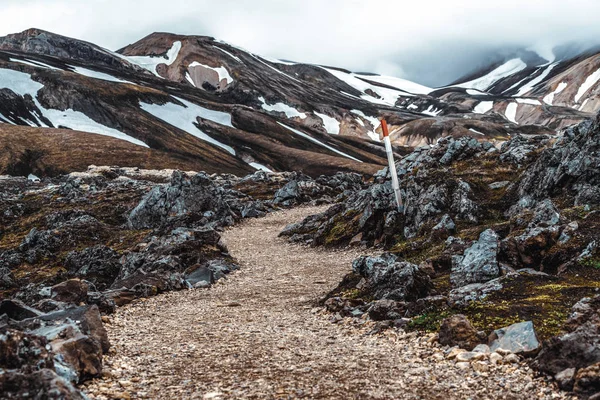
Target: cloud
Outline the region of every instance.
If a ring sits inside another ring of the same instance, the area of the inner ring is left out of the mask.
[[[214,36],[266,56],[338,66],[357,71],[371,71],[397,75],[431,85],[438,85],[448,82],[473,69],[500,50],[532,47],[546,54],[552,46],[573,42],[598,44],[600,3],[587,0],[542,0],[489,2],[474,0],[387,1],[383,0],[255,0],[251,2],[240,0],[199,0],[192,2],[182,0],[130,2],[119,0],[4,0],[0,17],[0,35],[36,27],[94,42],[108,48],[117,49],[155,31]]]

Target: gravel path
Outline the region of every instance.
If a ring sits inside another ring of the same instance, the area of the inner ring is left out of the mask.
[[[323,209],[306,207],[274,213],[265,218],[247,221],[225,232],[223,239],[243,268],[212,288],[175,292],[135,302],[118,310],[107,326],[114,351],[105,358],[105,377],[86,384],[85,390],[91,398],[150,398],[173,399],[183,398],[214,399],[230,398],[281,399],[293,398],[380,399],[501,399],[557,398],[562,396],[521,364],[491,366],[489,372],[477,373],[470,367],[462,369],[444,356],[443,349],[428,343],[426,337],[389,330],[382,335],[367,335],[371,327],[369,322],[348,319],[336,324],[329,322],[329,316],[314,306],[350,269],[352,260],[360,254],[355,250],[327,251],[288,244],[276,236],[284,226]]]

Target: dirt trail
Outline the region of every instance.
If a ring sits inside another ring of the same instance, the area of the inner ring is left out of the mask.
[[[233,398],[382,398],[441,399],[464,398],[552,398],[553,391],[523,366],[504,366],[483,374],[459,368],[445,358],[441,350],[428,344],[426,338],[389,331],[383,336],[366,335],[370,328],[346,322],[334,324],[313,305],[350,270],[352,260],[360,254],[357,250],[327,251],[288,244],[276,236],[285,225],[321,210],[313,207],[278,212],[261,219],[249,220],[225,232],[223,239],[242,268],[212,288],[175,292],[136,302],[120,309],[107,326],[115,353],[105,358],[106,376],[87,385],[87,393],[93,398],[157,398],[170,399],[187,398],[210,399]]]

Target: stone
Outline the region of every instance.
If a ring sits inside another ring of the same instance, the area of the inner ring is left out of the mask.
[[[490,354],[491,351],[489,346],[485,344],[480,344],[476,346],[472,351],[476,353]]]
[[[563,328],[564,332],[548,340],[532,364],[535,368],[551,375],[555,375],[568,368],[581,369],[600,362],[600,295],[593,298],[584,298],[574,305],[570,316]]]
[[[510,184],[510,181],[500,181],[498,182],[494,182],[488,185],[489,188],[493,190],[496,190],[504,188]]]
[[[387,299],[399,301],[414,301],[427,296],[433,285],[429,276],[416,265],[406,262],[400,261],[394,256],[390,254],[385,254],[376,257],[364,256],[360,257],[353,262],[353,272],[365,278],[366,283],[363,289],[371,294],[376,299]]]
[[[68,381],[61,377],[54,371],[46,368],[31,373],[25,373],[12,371],[8,371],[0,375],[0,392],[7,398],[30,398],[32,393],[45,393],[44,398],[50,399],[73,400],[83,400],[88,399],[80,392]]]
[[[474,361],[483,360],[487,358],[485,354],[484,353],[468,351],[467,352],[463,352],[457,355],[456,357],[456,361],[460,362],[469,361],[469,362]]]
[[[369,308],[367,311],[369,318],[375,321],[392,320],[396,320],[401,318],[405,316],[406,310],[406,305],[405,303],[387,299],[382,300],[377,300],[371,303]]]
[[[512,353],[507,355],[504,358],[504,362],[507,363],[517,364],[520,360],[518,356],[516,354]]]
[[[478,331],[473,327],[467,317],[461,314],[457,314],[443,320],[439,332],[439,343],[442,345],[456,346],[470,351],[483,341]]]
[[[463,370],[470,370],[471,368],[471,363],[469,362],[457,362],[455,365],[458,369]]]
[[[554,378],[559,386],[563,390],[569,391],[573,390],[575,380],[576,368],[568,368],[560,372],[555,375]]]
[[[490,370],[490,364],[484,361],[476,361],[471,363],[473,369],[478,372],[483,373],[489,372]]]
[[[574,194],[576,205],[591,204],[599,204],[600,198],[597,194],[597,189],[600,184],[600,156],[597,150],[600,143],[600,118],[597,114],[594,118],[583,122],[566,130],[565,134],[556,141],[553,146],[546,148],[533,164],[529,166],[523,174],[518,189],[519,196],[530,196],[536,199],[544,199],[562,190],[569,191]]]
[[[471,302],[485,299],[490,294],[502,290],[503,286],[502,278],[498,278],[484,283],[474,283],[453,289],[449,292],[449,304],[453,306],[466,306]]]
[[[101,316],[97,305],[90,306],[74,307],[42,315],[37,318],[47,326],[59,325],[70,321],[74,321],[83,334],[87,335],[99,343],[104,354],[110,349],[110,344],[107,333],[102,323]]]
[[[48,368],[52,369],[54,366],[53,358],[47,346],[47,340],[41,336],[12,329],[7,329],[0,337],[0,369],[22,369],[28,366],[34,368]]]
[[[83,281],[78,279],[70,279],[53,286],[51,290],[51,299],[67,303],[79,304],[87,300],[89,285]]]
[[[496,330],[490,335],[489,342],[490,350],[495,351],[498,349],[504,349],[509,350],[513,353],[528,356],[535,355],[541,348],[541,344],[538,339],[532,321],[526,321],[511,325],[508,327]]]
[[[84,279],[94,284],[98,290],[104,290],[112,284],[118,275],[121,267],[119,261],[120,255],[108,246],[98,245],[79,251],[73,251],[68,254],[65,260],[65,266],[68,270],[70,275],[76,277]]]
[[[14,299],[5,299],[0,302],[0,315],[5,314],[11,319],[19,321],[40,316],[43,313],[26,305],[22,302],[18,300]]]
[[[490,363],[494,365],[500,364],[503,359],[503,356],[496,352],[494,352],[490,354],[489,359]]]
[[[456,226],[454,222],[451,217],[447,214],[445,214],[441,219],[439,223],[432,228],[432,232],[441,233],[445,234],[450,235],[455,232],[456,228]]]
[[[600,393],[600,362],[586,367],[579,369],[575,375],[574,392],[583,395],[590,395]]]
[[[459,287],[474,283],[483,283],[491,280],[499,276],[500,271],[497,259],[499,241],[498,236],[493,230],[489,229],[481,234],[478,241],[465,251],[464,256],[454,256],[452,259],[452,266],[450,279],[453,287]]]
[[[460,354],[466,352],[466,350],[458,347],[453,347],[448,353],[446,357],[448,359],[454,359]],[[439,341],[439,336],[438,339]]]

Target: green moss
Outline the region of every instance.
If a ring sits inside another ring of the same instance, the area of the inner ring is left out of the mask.
[[[590,257],[580,261],[579,264],[584,267],[593,268],[599,270],[600,270],[600,257]]]
[[[438,331],[442,321],[454,313],[450,310],[437,310],[435,311],[429,311],[415,317],[410,321],[406,327],[406,331],[417,331],[434,332]]]

